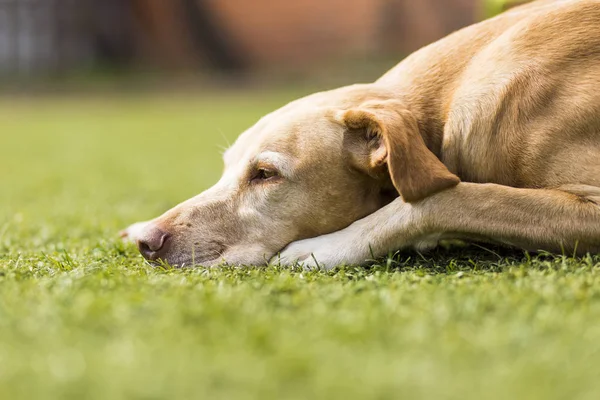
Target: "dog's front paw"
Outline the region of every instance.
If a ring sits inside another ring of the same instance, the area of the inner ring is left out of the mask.
[[[271,264],[285,266],[290,266],[299,265],[308,269],[320,269],[329,270],[340,265],[360,265],[365,263],[371,258],[368,243],[364,243],[360,238],[356,238],[344,230],[336,233],[320,236],[320,237],[293,242],[271,260]]]
[[[147,221],[143,222],[138,222],[119,232],[119,234],[123,241],[127,242],[136,243],[142,232],[148,223]]]

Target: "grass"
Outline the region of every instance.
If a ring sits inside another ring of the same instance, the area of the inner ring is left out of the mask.
[[[289,93],[235,94],[176,97],[140,97],[0,99],[0,183],[0,399],[251,399],[362,398],[385,399],[596,399],[600,390],[600,258],[532,257],[520,252],[472,247],[426,254],[404,253],[367,269],[341,268],[331,272],[308,272],[271,268],[174,270],[148,267],[132,247],[121,244],[115,232],[130,223],[151,217],[210,186],[221,172],[219,149],[266,112],[293,96]]]

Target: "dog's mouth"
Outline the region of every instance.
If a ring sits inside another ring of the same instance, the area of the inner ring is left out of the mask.
[[[258,251],[254,248],[250,247],[241,252],[236,250],[229,254],[226,253],[227,248],[223,246],[223,250],[218,250],[206,251],[201,254],[182,253],[169,255],[167,259],[145,260],[148,264],[155,267],[174,268],[179,269],[197,267],[204,267],[208,268],[224,266],[241,267],[257,267],[266,266],[270,264],[273,258],[277,256],[282,250],[275,252],[267,252],[263,250]]]
[[[223,257],[216,257],[210,256],[202,257],[180,256],[176,256],[174,257],[170,257],[166,259],[160,258],[153,260],[144,259],[147,264],[154,267],[175,268],[207,267],[211,267],[227,263]]]
[[[145,260],[147,264],[153,267],[162,268],[175,268],[180,269],[196,267],[212,267],[227,264],[223,258],[217,258],[201,260],[196,260],[192,258],[186,258],[182,258],[173,260],[165,260],[161,259],[153,260]]]
[[[146,258],[146,262],[150,265],[157,267],[167,267],[182,268],[198,266],[206,266],[208,267],[226,263],[225,262],[224,254],[227,249],[227,246],[215,242],[201,248],[196,244],[192,247],[191,251],[180,251],[173,249],[166,254],[162,255],[157,255],[156,257]]]

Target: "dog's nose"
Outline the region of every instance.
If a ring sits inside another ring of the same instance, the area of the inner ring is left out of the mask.
[[[164,256],[167,251],[169,239],[171,235],[157,227],[153,226],[148,226],[141,234],[137,241],[138,248],[143,257],[151,261],[155,261],[164,258]]]

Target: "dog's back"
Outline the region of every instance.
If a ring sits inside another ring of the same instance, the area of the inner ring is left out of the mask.
[[[422,130],[444,130],[428,134],[444,136],[439,154],[446,165],[465,180],[476,182],[492,182],[519,187],[553,187],[575,183],[600,185],[600,1],[594,0],[540,1],[519,7],[495,18],[462,30],[418,52],[383,77],[377,84],[390,85],[399,91],[406,92],[417,115],[422,115]],[[581,159],[580,168],[571,165],[574,157]]]

